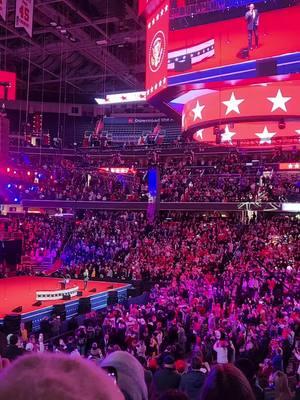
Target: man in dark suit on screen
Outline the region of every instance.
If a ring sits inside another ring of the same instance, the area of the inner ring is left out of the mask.
[[[252,45],[253,35],[255,39],[255,46],[257,49],[258,45],[258,35],[259,15],[258,11],[255,7],[253,3],[249,5],[249,11],[247,11],[245,15],[245,19],[247,23],[248,37],[248,51],[253,50]]]

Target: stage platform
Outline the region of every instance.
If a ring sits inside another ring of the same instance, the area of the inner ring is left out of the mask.
[[[42,319],[51,315],[53,311],[53,306],[57,304],[64,304],[66,311],[66,318],[68,319],[78,314],[79,299],[83,297],[90,297],[91,309],[96,310],[107,307],[108,292],[115,291],[118,293],[118,301],[122,300],[127,297],[127,290],[132,285],[120,283],[93,281],[89,281],[87,288],[84,292],[83,287],[84,284],[82,280],[71,280],[69,287],[75,286],[79,286],[79,290],[83,292],[81,297],[76,296],[69,300],[52,300],[42,301],[41,306],[35,306],[36,300],[36,292],[41,291],[56,290],[60,290],[60,283],[61,279],[42,277],[33,277],[24,276],[20,277],[16,277],[0,279],[0,325],[2,325],[5,315],[15,314],[14,310],[22,305],[22,311],[17,314],[21,315],[21,320],[25,322],[32,321],[34,330],[37,330]]]

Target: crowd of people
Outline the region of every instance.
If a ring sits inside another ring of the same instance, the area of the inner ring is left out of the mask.
[[[285,216],[257,216],[243,222],[236,216],[207,215],[183,213],[164,213],[153,225],[149,225],[145,214],[136,212],[101,213],[88,211],[79,216],[69,243],[62,255],[64,265],[60,273],[65,274],[67,270],[73,278],[80,277],[85,268],[90,269],[91,279],[106,278],[153,281],[151,292],[140,306],[133,301],[113,305],[103,310],[86,315],[85,320],[69,320],[68,333],[62,333],[62,320],[56,314],[41,324],[41,334],[37,337],[22,324],[19,334],[2,339],[2,357],[13,364],[7,368],[7,374],[28,361],[13,361],[24,353],[38,354],[32,358],[36,362],[60,362],[43,353],[59,353],[62,361],[66,355],[73,360],[87,358],[97,372],[99,367],[106,370],[126,399],[217,399],[221,398],[289,400],[299,394],[300,328],[299,266],[300,258],[299,236],[300,228],[297,218]]]
[[[299,176],[275,173],[267,171],[259,175],[227,174],[205,174],[198,168],[192,168],[178,169],[173,168],[164,170],[161,180],[161,201],[189,202],[193,201],[202,202],[235,202],[240,201],[253,202],[274,201],[283,202],[291,200],[300,193],[299,182]]]
[[[101,162],[90,159],[83,159],[75,161],[63,160],[59,163],[55,160],[49,160],[41,167],[40,172],[35,175],[34,182],[13,185],[9,184],[10,197],[19,201],[26,199],[53,200],[86,201],[148,201],[148,190],[147,171],[150,166],[157,166],[160,172],[161,186],[160,194],[162,202],[224,202],[247,201],[296,201],[300,194],[299,173],[282,172],[278,170],[278,161],[286,159],[286,153],[281,154],[275,153],[261,159],[257,159],[252,155],[242,155],[234,152],[222,157],[215,156],[211,158],[195,156],[191,151],[181,157],[160,159],[159,154],[149,154],[148,162],[141,164],[137,158],[130,160],[125,160],[119,155],[112,157],[111,162],[105,161]],[[128,173],[114,172],[101,169],[108,166],[125,167],[129,169]],[[297,153],[289,152],[293,155],[295,163],[299,158]]]
[[[9,218],[9,223],[6,218],[1,225],[0,233],[6,239],[16,239],[21,241],[22,245],[19,250],[16,249],[17,258],[16,273],[19,275],[28,275],[43,274],[43,270],[46,266],[50,266],[58,260],[67,242],[71,235],[74,222],[72,217],[63,217],[59,214],[48,215],[48,214],[34,214],[17,214]],[[2,251],[0,263],[0,278],[7,277],[12,261],[7,261],[5,252]]]
[[[89,269],[90,276],[96,278],[114,278],[134,280],[150,280],[154,282],[170,281],[173,277],[177,278],[187,270],[197,269],[201,262],[201,268],[205,271],[223,272],[232,263],[242,263],[244,259],[252,259],[258,248],[272,254],[269,256],[281,258],[277,253],[279,248],[281,256],[285,250],[285,261],[290,260],[291,266],[297,251],[297,220],[278,218],[271,219],[265,226],[263,221],[258,220],[251,224],[245,224],[233,217],[224,218],[219,214],[202,216],[198,214],[180,213],[169,212],[161,215],[159,221],[153,225],[148,223],[146,213],[138,212],[93,212],[87,211],[77,222],[71,239],[66,247],[62,257],[64,268],[74,277],[81,276],[85,268]],[[249,245],[251,239],[254,244]]]
[[[0,327],[0,400],[14,398],[73,400],[78,398],[93,399],[158,400],[293,400],[299,400],[300,390],[300,225],[297,216],[264,213],[178,212],[161,212],[153,222],[149,220],[145,211],[109,211],[81,210],[69,216],[29,215],[13,217],[8,229],[23,236],[23,254],[32,258],[48,257],[59,262],[52,275],[73,280],[88,276],[90,280],[128,281],[147,292],[64,322],[64,315],[55,314],[41,321],[39,332],[32,332],[27,324],[21,323],[18,333],[4,332]],[[49,159],[34,176],[34,183],[18,185],[18,197],[25,199],[84,201],[148,201],[147,169],[150,165],[159,168],[161,184],[160,197],[161,202],[230,202],[297,201],[300,189],[298,173],[281,172],[273,165],[281,161],[297,161],[296,154],[275,152],[262,160],[253,161],[253,156],[231,153],[223,157],[197,157],[190,151],[179,159],[161,159],[159,154],[150,154],[147,165],[137,162],[133,165],[118,155],[102,165],[106,167],[129,167],[129,174],[101,169],[95,160],[53,162]]]

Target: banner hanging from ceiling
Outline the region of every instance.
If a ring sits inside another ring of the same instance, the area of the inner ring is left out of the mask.
[[[0,0],[0,15],[3,19],[4,21],[6,20],[7,10],[7,0]]]
[[[12,101],[16,100],[16,73],[7,71],[0,71],[0,99],[1,101],[5,101],[7,100]]]
[[[163,89],[167,87],[167,77],[168,55],[168,35],[169,29],[170,1],[166,0],[147,18],[146,27],[147,32],[146,47],[146,95],[148,99]]]
[[[18,28],[24,28],[30,37],[32,37],[33,23],[33,16],[34,0],[16,0],[16,10],[15,27]]]

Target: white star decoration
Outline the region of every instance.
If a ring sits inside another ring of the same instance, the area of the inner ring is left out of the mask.
[[[295,164],[290,163],[288,166],[289,169],[299,169],[300,165],[299,163],[295,163]]]
[[[236,113],[240,114],[239,107],[239,105],[245,100],[243,99],[236,99],[234,93],[232,93],[230,99],[231,100],[221,102],[227,107],[226,114],[227,115],[232,111],[236,112]]]
[[[276,97],[268,97],[268,100],[272,102],[273,104],[273,106],[271,112],[272,112],[280,108],[282,110],[286,112],[287,112],[286,105],[286,103],[292,98],[290,97],[283,97],[280,89],[278,89]]]
[[[300,128],[299,130],[295,130],[296,133],[300,135]]]
[[[231,132],[229,129],[228,125],[226,125],[225,130],[225,131],[221,136],[221,142],[230,142],[228,143],[232,144],[232,137],[237,133],[235,132]]]
[[[197,140],[201,139],[199,140],[203,140],[203,133],[204,129],[202,129],[198,130],[195,134],[195,139]]]
[[[154,27],[155,23],[159,21],[160,17],[161,17],[165,14],[164,13],[168,11],[168,5],[167,5],[159,11],[156,15],[156,16],[153,17],[152,21],[149,22],[147,26],[149,30],[153,25]]]
[[[265,125],[263,132],[254,134],[260,138],[260,144],[265,144],[263,143],[270,144],[272,143],[271,141],[273,136],[276,135],[276,132],[269,132],[266,126]]]
[[[196,106],[196,107],[192,109],[192,110],[194,114],[194,122],[197,118],[202,119],[202,112],[205,106],[200,106],[198,100]]]

